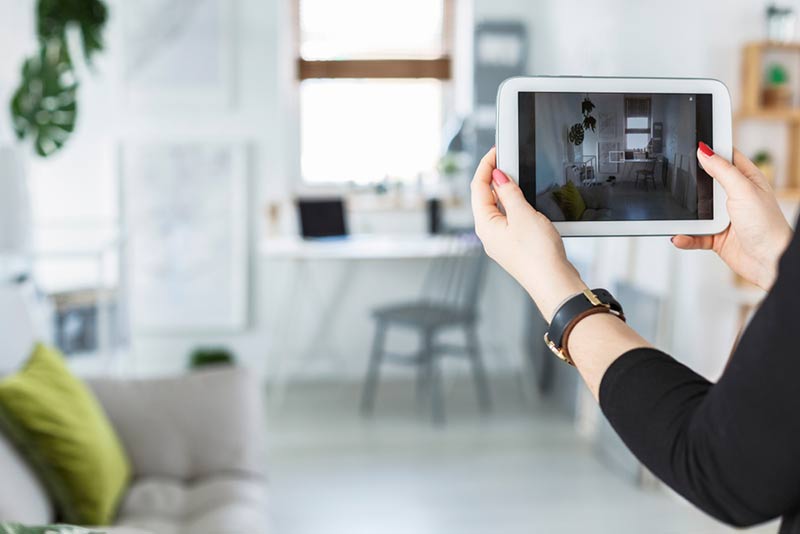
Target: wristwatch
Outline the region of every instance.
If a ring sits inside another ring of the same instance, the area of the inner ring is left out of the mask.
[[[556,311],[551,322],[548,330],[544,335],[544,342],[556,356],[567,363],[574,366],[574,363],[567,350],[567,343],[569,335],[577,323],[584,318],[597,313],[611,313],[624,321],[625,318],[622,307],[606,289],[587,289],[565,300]]]

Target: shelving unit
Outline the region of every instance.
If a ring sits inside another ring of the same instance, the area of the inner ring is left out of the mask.
[[[751,120],[780,122],[786,125],[788,133],[788,143],[787,152],[789,159],[786,171],[786,185],[775,189],[781,199],[796,201],[800,199],[800,106],[781,108],[767,108],[762,105],[763,82],[765,73],[764,64],[764,54],[771,52],[784,52],[795,53],[800,63],[800,43],[786,43],[765,41],[746,44],[743,50],[741,103],[741,107],[734,117],[735,125]]]

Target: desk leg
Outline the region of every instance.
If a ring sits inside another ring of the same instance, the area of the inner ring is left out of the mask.
[[[283,404],[292,379],[305,365],[322,357],[339,359],[341,365],[346,363],[344,359],[327,340],[331,339],[331,332],[336,324],[337,309],[345,299],[357,270],[357,262],[342,262],[340,273],[334,283],[334,291],[321,308],[315,325],[305,349],[301,349],[299,354],[289,346],[291,340],[304,335],[303,329],[297,327],[297,319],[302,317],[301,312],[312,309],[312,305],[322,304],[324,293],[314,282],[312,270],[308,265],[307,260],[301,259],[294,271],[293,278],[285,297],[279,300],[282,304],[278,311],[279,315],[275,322],[276,328],[272,335],[274,339],[286,339],[284,343],[277,344],[273,374],[270,387],[270,405],[277,408]]]
[[[300,281],[304,276],[307,270],[306,261],[300,258],[295,269],[290,267],[291,280],[285,285],[286,289],[281,297],[276,300],[277,305],[274,311],[273,328],[270,335],[271,353],[268,357],[267,372],[268,398],[270,406],[278,406],[282,404],[286,392],[288,377],[288,364],[287,359],[292,355],[291,341],[294,337],[293,319],[299,316],[301,298],[297,298],[301,290]]]
[[[304,359],[308,360],[317,359],[322,352],[335,357],[344,365],[348,364],[340,353],[334,348],[331,339],[334,328],[338,322],[338,310],[346,300],[358,269],[359,261],[341,261],[338,276],[332,293],[319,313],[319,317],[306,350]],[[317,294],[322,295],[322,291],[317,291]]]

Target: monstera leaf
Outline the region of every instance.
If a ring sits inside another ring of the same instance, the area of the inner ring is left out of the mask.
[[[66,43],[66,29],[71,25],[77,26],[80,30],[82,37],[84,55],[87,63],[91,63],[92,55],[103,49],[102,32],[108,17],[108,11],[105,4],[100,0],[39,0],[37,7],[37,14],[38,22],[37,29],[40,38],[45,41],[57,38]]]
[[[78,85],[74,78],[71,61],[64,43],[57,38],[43,44],[39,53],[25,61],[22,70],[22,82],[12,98],[11,107],[15,132],[19,140],[29,136],[33,138],[36,152],[43,157],[47,157],[61,148],[75,127],[77,110],[76,93]]]
[[[573,144],[577,146],[581,145],[583,142],[585,133],[583,125],[579,123],[575,123],[570,129],[568,133],[568,141]]]

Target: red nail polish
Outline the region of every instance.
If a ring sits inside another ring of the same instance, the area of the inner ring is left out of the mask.
[[[710,157],[714,155],[714,151],[705,143],[701,141],[698,144],[700,150],[705,156]]]
[[[503,172],[498,169],[494,169],[492,172],[492,178],[495,185],[500,186],[507,184],[509,180]]]

